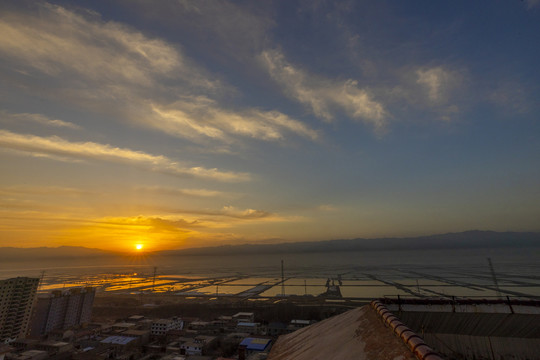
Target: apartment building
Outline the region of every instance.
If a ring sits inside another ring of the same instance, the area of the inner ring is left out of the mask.
[[[26,335],[28,326],[31,316],[32,306],[34,302],[40,279],[38,278],[18,277],[4,280],[0,280],[0,342],[8,343]]]

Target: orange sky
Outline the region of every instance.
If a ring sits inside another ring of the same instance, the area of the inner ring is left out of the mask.
[[[539,231],[540,207],[540,120],[540,85],[539,1],[479,2],[464,1],[441,2],[267,1],[157,1],[44,2],[4,0],[0,6],[0,246],[31,247],[73,245],[132,252],[136,244],[143,244],[145,251],[230,244],[320,240],[363,237],[409,236],[470,230]]]

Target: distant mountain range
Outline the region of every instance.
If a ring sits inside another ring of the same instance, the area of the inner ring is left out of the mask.
[[[509,232],[477,231],[471,231],[415,237],[393,238],[383,238],[367,239],[363,238],[306,242],[297,242],[273,244],[260,244],[228,245],[206,248],[194,248],[179,250],[160,251],[160,255],[212,255],[282,253],[306,253],[360,251],[387,250],[448,249],[500,248],[519,248],[540,247],[540,232]]]
[[[483,231],[466,231],[466,232],[442,234],[417,237],[366,239],[362,238],[308,242],[296,242],[272,244],[258,244],[228,245],[213,247],[160,251],[152,254],[159,256],[212,255],[265,254],[310,253],[385,250],[451,249],[504,248],[540,248],[540,232],[505,232]],[[0,263],[37,259],[112,258],[124,256],[120,254],[104,250],[81,247],[63,246],[54,248],[45,247],[35,248],[0,247]]]

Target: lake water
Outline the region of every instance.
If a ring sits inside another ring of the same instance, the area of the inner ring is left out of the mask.
[[[318,295],[326,291],[326,285],[339,285],[343,297],[372,298],[387,296],[398,296],[440,297],[451,296],[488,298],[500,295],[527,298],[540,298],[540,252],[538,248],[527,249],[501,249],[397,251],[373,251],[340,253],[262,254],[220,256],[183,256],[169,257],[145,256],[129,257],[119,260],[102,259],[96,260],[67,259],[52,261],[0,264],[0,278],[22,276],[43,277],[40,292],[77,286],[95,286],[101,291],[124,293],[135,293],[150,291],[196,296],[248,294],[266,297],[281,296],[284,288],[286,295]],[[498,290],[487,262],[489,256],[492,260],[495,270]],[[284,262],[285,287],[281,283],[281,260]]]

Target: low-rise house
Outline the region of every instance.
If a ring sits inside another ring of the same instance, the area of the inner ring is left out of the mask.
[[[109,358],[120,359],[128,359],[136,354],[140,352],[140,339],[135,337],[123,336],[110,336],[100,341],[101,347],[106,347],[109,351]]]
[[[138,328],[141,329],[151,330],[152,325],[153,321],[152,319],[144,319],[137,322]]]
[[[90,330],[92,330],[94,335],[99,335],[107,332],[112,331],[112,325],[107,323],[91,323],[87,325],[86,324],[85,329]]]
[[[184,339],[178,341],[180,344],[180,354],[185,355],[201,355],[206,354],[208,349],[217,341],[217,337],[211,336],[198,335],[195,338],[189,339],[184,338]],[[186,340],[188,341],[181,341]]]
[[[259,323],[247,322],[239,322],[236,327],[237,332],[245,332],[251,334],[258,334],[259,332]]]
[[[217,319],[213,321],[214,326],[220,329],[234,329],[236,326],[237,321],[232,318],[234,317],[230,316],[221,316]]]
[[[134,337],[138,339],[140,344],[144,345],[148,343],[150,339],[150,331],[148,330],[128,330],[122,333],[123,336],[131,337]]]
[[[185,337],[179,336],[178,336],[174,338],[174,341],[171,341],[167,343],[165,350],[166,353],[176,353],[181,354],[181,345],[188,342],[193,342],[194,338]]]
[[[254,354],[264,353],[268,353],[271,347],[272,340],[267,338],[248,337],[243,340],[240,344],[238,350],[238,355],[239,353],[238,360],[244,360]]]
[[[302,328],[306,327],[314,323],[314,321],[306,320],[302,320],[294,319],[293,321],[292,319],[288,327],[289,329],[290,330],[295,331]]]
[[[180,346],[181,354],[184,355],[202,355],[203,349],[203,345],[205,344],[194,342],[196,341],[189,341],[191,342],[186,342],[181,344]]]
[[[74,351],[74,348],[72,344],[64,342],[50,341],[41,342],[31,341],[20,341],[17,342],[18,347],[16,352],[6,354],[6,360],[30,360],[53,359],[70,359]]]
[[[131,329],[135,329],[137,325],[134,323],[123,322],[120,322],[112,324],[112,330],[115,331],[120,332],[125,331]]]
[[[252,312],[240,312],[232,316],[232,318],[237,322],[254,322],[254,313]]]
[[[169,330],[166,335],[166,342],[176,341],[179,338],[184,336],[186,332],[185,328],[184,330]]]
[[[225,323],[229,323],[233,321],[233,317],[231,316],[221,315],[223,316],[219,316],[217,320],[221,321]]]
[[[49,341],[41,342],[35,345],[35,350],[42,350],[47,352],[49,356],[52,356],[63,353],[69,353],[73,352],[74,348],[72,344],[67,342]]]
[[[124,348],[133,347],[139,345],[139,341],[136,337],[122,336],[110,336],[100,341],[103,344],[108,344],[113,345],[119,348]]]
[[[213,336],[200,335],[195,337],[195,342],[203,345],[203,355],[204,355],[208,354],[213,347],[218,344],[218,337],[214,336]]]
[[[114,349],[111,347],[102,346],[104,347],[94,348],[90,347],[82,349],[80,352],[74,354],[72,357],[73,360],[95,360],[108,359],[114,356]]]
[[[159,319],[152,322],[151,330],[151,334],[155,336],[159,336],[166,335],[169,330],[182,330],[184,323],[181,319],[175,317],[170,319]]]
[[[169,354],[173,354],[180,353],[181,349],[180,347],[183,342],[178,342],[174,341],[167,344],[166,349],[166,353]]]
[[[211,323],[213,322],[201,321],[194,321],[190,323],[189,328],[193,330],[206,330],[211,328],[213,324]]]
[[[231,333],[226,336],[227,339],[237,340],[239,342],[250,335],[249,333],[245,333],[235,332],[236,333]]]

